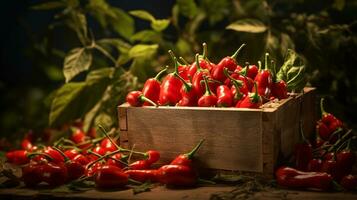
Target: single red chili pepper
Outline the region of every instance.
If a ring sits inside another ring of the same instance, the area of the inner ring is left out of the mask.
[[[300,131],[299,131],[303,142],[302,143],[298,143],[295,147],[295,163],[296,169],[304,171],[307,171],[308,169],[308,165],[310,161],[313,157],[312,148],[312,146],[309,142],[305,137],[303,131],[303,126],[301,120],[300,122]]]
[[[129,163],[129,168],[133,170],[142,170],[150,168],[151,164],[148,160],[139,160],[134,162],[130,164]]]
[[[73,158],[80,154],[79,151],[78,151],[75,149],[69,149],[65,151],[64,152],[64,153],[68,158],[72,160]]]
[[[6,157],[8,162],[11,163],[18,165],[22,165],[28,163],[30,161],[28,157],[27,158],[28,152],[29,151],[23,150],[13,150],[15,151],[10,151],[6,153]]]
[[[163,74],[167,71],[168,67],[166,67],[158,73],[155,77],[147,79],[144,85],[142,90],[142,94],[147,98],[156,103],[158,103],[160,91],[161,84],[160,79]],[[143,106],[147,106],[151,105],[149,102],[144,102]]]
[[[180,101],[182,97],[180,91],[183,83],[181,81],[178,77],[178,75],[179,75],[177,62],[173,59],[175,68],[173,72],[167,75],[162,82],[159,97],[159,104],[162,105],[175,105]],[[171,49],[168,53],[172,56]]]
[[[175,165],[169,164],[171,165],[165,165],[159,168],[157,172],[157,176],[160,183],[165,184],[171,186],[186,186],[184,187],[194,186],[197,182],[198,177],[196,172],[190,167],[185,165]]]
[[[318,132],[320,137],[325,140],[330,140],[331,138],[332,133],[333,133],[339,129],[342,129],[343,127],[343,123],[333,115],[331,113],[327,113],[324,108],[324,98],[321,98],[320,103],[320,110],[321,108],[322,117],[317,123],[317,132]]]
[[[259,61],[259,72],[256,76],[254,80],[257,84],[257,90],[259,95],[266,100],[270,100],[269,99],[271,95],[272,79],[272,75],[269,69],[268,68],[268,59],[269,55],[267,52],[265,55],[265,67],[263,70]]]
[[[275,173],[278,184],[289,188],[312,188],[326,191],[327,190],[331,189],[332,185],[333,179],[328,173],[320,172],[304,172],[288,167],[280,167]]]
[[[97,188],[108,189],[119,188],[123,187],[127,184],[129,179],[129,175],[125,173],[118,167],[111,165],[104,165],[99,169],[97,171],[95,177],[95,183]]]
[[[42,173],[43,169],[42,164],[36,163],[31,163],[22,168],[22,176],[21,178],[27,187],[35,187],[40,183],[42,182]]]
[[[316,129],[316,130],[318,134],[318,136],[324,140],[328,140],[331,134],[329,129],[320,119],[318,122],[317,120]]]
[[[248,65],[247,67],[242,69],[242,71],[240,71],[241,73],[246,74],[247,78],[248,76],[249,78],[254,80],[259,71],[259,68],[255,65]]]
[[[126,162],[127,156],[122,155],[124,154],[118,153],[116,154],[115,154],[109,157],[106,162],[107,165],[114,165],[120,168],[124,168],[125,166],[122,162]],[[123,161],[121,162],[120,162],[118,161]]]
[[[203,144],[204,140],[202,139],[190,152],[183,154],[178,155],[173,161],[171,161],[170,165],[180,165],[191,166],[192,164],[192,160],[194,156],[201,146]]]
[[[85,134],[83,130],[79,128],[75,127],[74,127],[70,129],[72,130],[72,134],[70,137],[70,139],[76,144],[78,144],[84,142],[85,140],[86,135]]]
[[[212,68],[211,75],[211,77],[215,80],[221,81],[221,82],[225,81],[226,77],[224,73],[224,69],[226,68],[230,71],[234,71],[237,67],[237,65],[236,58],[240,51],[245,45],[246,44],[242,44],[231,57],[228,56],[222,59],[216,66],[217,67]]]
[[[43,152],[48,155],[53,159],[52,162],[57,163],[62,163],[66,160],[64,158],[59,151],[55,149],[50,146],[46,146],[48,147],[45,147]]]
[[[148,169],[144,170],[128,170],[124,172],[129,175],[129,178],[135,180],[135,181],[144,182],[148,181],[153,182],[157,182],[158,180],[158,170],[154,169]]]
[[[356,156],[355,156],[354,152],[348,149],[344,149],[336,154],[337,170],[341,173],[337,173],[339,174],[339,178],[338,176],[337,179],[341,179],[343,176],[348,174],[352,172],[352,169],[354,164],[356,160]]]
[[[224,72],[228,80],[229,79],[231,83],[232,81],[233,86],[231,87],[231,91],[233,99],[233,104],[235,104],[240,100],[242,99],[245,94],[244,93],[245,92],[249,93],[248,92],[247,88],[245,87],[243,82],[238,80],[237,80],[230,75],[228,74],[228,70],[225,69]],[[243,94],[242,93],[243,90]]]
[[[307,171],[312,172],[317,172],[321,171],[322,164],[322,160],[318,158],[314,158],[310,160],[308,164]]]
[[[110,139],[106,138],[105,138],[101,141],[100,146],[101,147],[106,151],[111,152],[117,150],[117,149],[116,145],[111,142]]]
[[[257,89],[257,83],[255,82],[254,84],[255,90],[256,88],[255,93],[248,93],[248,95],[244,97],[241,101],[238,101],[235,107],[242,108],[259,108],[262,104],[262,99],[260,95],[258,94]]]
[[[231,107],[233,103],[233,96],[231,91],[229,87],[225,85],[220,85],[217,89],[217,106],[222,107]]]
[[[196,67],[197,69],[194,75],[193,74],[192,82],[192,86],[196,93],[198,97],[201,97],[203,94],[205,90],[205,85],[201,83],[204,79],[203,76],[209,76],[209,71],[205,69],[203,69],[200,65],[198,59],[199,61],[199,54],[196,54],[195,59],[196,63]]]
[[[148,102],[149,103],[153,106],[157,106],[157,104],[144,96],[141,91],[132,91],[128,93],[126,97],[126,101],[128,102],[130,106],[138,107],[143,105],[144,102]]]
[[[347,190],[353,190],[357,189],[357,176],[350,174],[345,176],[341,179],[340,183],[343,188]]]
[[[196,61],[195,62],[191,64],[190,68],[188,70],[188,77],[193,80],[193,78],[199,68],[204,69],[209,72],[216,66],[212,63],[208,61],[207,56],[207,44],[205,43],[202,44],[203,48],[203,52],[202,56],[199,56],[199,58],[194,60]],[[198,60],[198,62],[197,64],[197,60]]]
[[[274,82],[272,85],[271,91],[272,95],[280,100],[280,99],[284,99],[288,98],[287,85],[284,80],[280,80],[279,82]]]
[[[206,76],[203,76],[206,88],[206,92],[198,99],[198,106],[201,107],[212,107],[216,106],[217,102],[217,96],[213,93],[209,87],[208,83],[207,78]]]
[[[148,157],[148,159],[147,157],[148,162],[152,164],[156,162],[160,159],[160,153],[158,151],[154,150],[149,150],[145,153]]]

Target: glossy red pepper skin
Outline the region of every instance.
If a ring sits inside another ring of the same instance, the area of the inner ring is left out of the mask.
[[[272,79],[272,77],[270,71],[266,70],[261,70],[257,75],[255,79],[256,84],[257,82],[258,94],[263,97],[265,98],[263,99],[269,99],[271,95]]]
[[[345,176],[341,179],[340,184],[344,189],[349,190],[353,190],[357,189],[357,176],[349,174]]]
[[[153,164],[153,163],[157,162],[160,158],[160,153],[158,151],[154,150],[148,150],[146,153],[146,154],[148,157],[147,159],[149,163]]]
[[[68,179],[69,181],[78,179],[79,178],[84,175],[86,170],[84,165],[82,163],[75,161],[73,161],[69,160],[65,165],[67,169]]]
[[[354,164],[356,160],[356,157],[353,151],[349,150],[343,150],[339,152],[336,155],[337,169],[340,173],[339,172],[340,176],[337,178],[339,179],[343,178],[341,177],[348,174],[352,172],[352,169]]]
[[[89,168],[87,164],[85,174],[87,177],[91,177],[94,176],[97,172],[97,171],[104,165],[99,162],[96,163],[91,166]]]
[[[217,106],[220,107],[231,107],[233,103],[233,96],[231,91],[229,87],[225,85],[220,85],[217,89],[216,93],[217,95]]]
[[[70,159],[74,162],[80,163],[81,165],[86,166],[90,161],[87,157],[81,154],[76,155],[73,159]]]
[[[258,67],[255,65],[248,65],[247,69],[246,76],[254,80],[259,71]]]
[[[53,186],[53,187],[62,185],[67,182],[68,174],[67,169],[64,163],[56,163],[48,162],[47,164],[43,164],[42,167],[42,181],[46,182],[49,186]]]
[[[258,92],[254,92],[256,93],[247,93],[249,94],[242,99],[243,100],[238,101],[235,107],[242,108],[253,108],[258,109],[262,104],[262,99]],[[255,88],[257,88],[257,84],[255,82]]]
[[[198,97],[200,97],[204,94],[205,90],[205,86],[203,82],[204,80],[203,76],[209,76],[209,71],[202,66],[200,62],[199,64],[199,56],[200,55],[196,54],[195,59],[195,66],[197,69],[195,72],[192,77],[192,86],[196,93]]]
[[[130,169],[135,170],[142,170],[150,168],[151,164],[148,160],[140,160],[136,161],[130,164],[129,167]]]
[[[128,182],[129,175],[125,173],[119,168],[115,166],[111,165],[103,165],[102,167],[97,170],[95,177],[95,183],[97,188],[105,189],[109,189],[120,188],[124,187]]]
[[[41,181],[42,183],[42,164],[35,163],[37,164],[32,163],[22,168],[22,175],[21,179],[22,179],[26,186],[27,187],[31,187],[29,188],[36,187]]]
[[[157,104],[144,96],[141,91],[132,91],[128,93],[126,97],[126,101],[128,102],[130,106],[137,107],[143,106],[144,102],[148,102],[153,106],[157,106]]]
[[[205,94],[201,96],[198,100],[198,106],[201,107],[212,107],[216,106],[217,102],[217,96],[213,93],[209,87],[207,79],[207,77],[204,77],[205,87],[206,85],[206,90]]]
[[[307,171],[312,172],[317,172],[321,171],[322,164],[322,160],[317,158],[314,158],[310,160],[307,167]]]
[[[129,178],[135,180],[135,181],[144,182],[148,181],[153,182],[157,182],[158,180],[158,170],[154,169],[149,169],[145,170],[128,170],[124,172],[129,175]]]
[[[45,148],[43,152],[48,155],[52,158],[52,162],[55,163],[64,163],[65,158],[61,155],[62,154],[50,146],[49,146],[45,147]]]
[[[317,122],[317,126],[316,127],[320,137],[325,140],[329,140],[331,139],[331,135],[340,128],[343,128],[343,124],[341,120],[340,120],[330,113],[327,113],[324,108],[324,98],[321,98],[320,105],[320,107],[322,115],[321,119]]]
[[[122,163],[117,161],[118,160],[120,160],[124,162],[124,158],[123,154],[119,153],[115,154],[109,157],[106,162],[107,165],[112,165],[116,166],[120,168],[124,168],[126,166]],[[115,158],[113,159],[110,158]]]
[[[237,63],[235,59],[240,51],[245,45],[246,44],[242,44],[236,52],[231,56],[230,57],[228,56],[222,59],[221,60],[211,71],[211,77],[215,80],[222,82],[225,81],[226,77],[224,73],[224,69],[226,68],[230,71],[234,71],[237,67]]]
[[[328,173],[320,172],[304,172],[288,167],[280,167],[275,173],[277,182],[279,185],[284,186],[290,188],[297,188],[295,189],[304,188],[310,188],[317,189],[325,191],[329,190],[332,188],[332,184],[333,178]]]
[[[280,80],[279,82],[274,82],[272,85],[271,91],[272,95],[280,100],[280,99],[284,99],[288,98],[287,84],[286,84],[284,80]]]
[[[21,146],[23,150],[26,150],[31,151],[34,147],[34,146],[30,140],[26,138],[24,138],[21,142]]]
[[[151,100],[156,103],[158,103],[160,91],[161,84],[160,80],[159,80],[163,73],[165,73],[167,70],[167,66],[166,68],[160,71],[155,77],[147,79],[143,86],[142,93],[145,97]],[[147,102],[144,102],[143,106],[150,106],[151,104]]]
[[[65,151],[64,152],[64,153],[68,158],[72,160],[73,158],[80,154],[76,149],[69,149]]]
[[[198,177],[197,174],[191,167],[183,165],[173,165],[169,164],[171,165],[165,165],[159,168],[158,170],[158,174],[157,176],[160,183],[165,184],[171,186],[176,186],[187,187],[194,186],[197,182]]]
[[[93,152],[102,156],[106,154],[107,150],[100,146],[97,146],[93,148],[92,151]],[[88,157],[90,161],[94,161],[98,159],[98,156],[93,154],[89,154],[91,155],[88,155]]]
[[[111,139],[105,138],[101,141],[100,146],[101,147],[102,147],[105,151],[110,152],[117,150],[117,147],[109,140]]]
[[[72,134],[70,138],[74,143],[78,144],[84,142],[85,140],[86,135],[85,134],[83,130],[79,128],[72,128],[74,129]]]
[[[169,105],[173,106],[177,104],[181,99],[182,97],[180,92],[183,83],[181,81],[178,77],[178,66],[176,62],[175,63],[175,71],[169,74],[163,79],[160,90],[159,99],[159,104],[162,105]]]
[[[194,156],[201,146],[203,144],[204,140],[201,140],[190,152],[183,154],[178,155],[173,161],[171,161],[170,165],[182,165],[191,167],[192,165],[192,160]]]
[[[191,83],[187,83],[188,87],[183,86],[180,91],[182,98],[177,104],[177,106],[197,106],[197,102],[198,98],[196,92],[193,88]]]
[[[28,152],[25,150],[13,150],[15,151],[10,151],[6,153],[6,157],[8,162],[11,163],[18,165],[22,165],[28,163],[30,161],[28,157],[27,158]]]
[[[336,160],[332,159],[328,159],[330,160],[324,160],[321,167],[321,172],[325,172],[331,175],[334,179],[338,180],[340,176],[341,171],[340,173],[338,170],[338,168]]]

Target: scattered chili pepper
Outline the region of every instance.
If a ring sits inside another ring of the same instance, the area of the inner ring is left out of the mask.
[[[191,166],[192,164],[192,160],[194,156],[201,146],[203,144],[204,140],[202,139],[190,152],[183,154],[178,155],[173,161],[171,161],[170,165],[180,165]]]
[[[108,189],[119,188],[123,187],[127,184],[129,179],[128,180],[129,175],[125,173],[118,167],[111,165],[104,165],[98,169],[95,175],[95,183],[97,188]]]
[[[15,151],[10,151],[6,153],[6,157],[8,162],[11,163],[19,165],[21,165],[25,164],[29,162],[29,158],[27,157],[28,153],[26,150],[13,150]]]
[[[109,157],[106,163],[108,165],[114,165],[120,168],[124,168],[126,166],[122,163],[125,161],[126,161],[127,156],[122,155],[124,154],[118,153],[116,154],[115,154]],[[123,161],[121,162],[118,161]]]
[[[344,176],[341,180],[340,183],[343,188],[347,190],[353,190],[357,189],[357,176],[349,174],[349,175]]]
[[[276,175],[276,179],[279,185],[291,188],[312,188],[327,191],[325,190],[330,190],[332,186],[333,178],[328,173],[320,172],[303,172],[289,167],[285,167],[283,166],[278,169],[275,174]]]
[[[165,165],[159,168],[157,172],[157,176],[160,183],[165,184],[171,186],[186,186],[184,187],[194,186],[197,182],[198,177],[196,172],[190,167],[186,165],[175,165],[171,164],[169,165]]]
[[[126,101],[130,104],[129,105],[136,107],[142,106],[144,102],[148,102],[149,103],[153,106],[156,106],[157,108],[157,104],[144,96],[141,91],[132,91],[128,93],[126,97]]]
[[[340,120],[330,113],[327,113],[324,108],[324,98],[321,98],[320,103],[320,107],[322,115],[321,119],[317,122],[317,132],[318,132],[320,137],[325,140],[330,140],[333,133],[339,129],[342,129],[343,125],[343,124]]]
[[[209,87],[208,83],[207,78],[206,76],[203,76],[204,81],[206,88],[206,92],[199,98],[198,102],[198,106],[203,107],[212,107],[216,106],[217,102],[217,96],[213,93]]]
[[[352,169],[354,164],[356,160],[356,157],[353,151],[347,149],[341,151],[336,154],[337,169],[339,173],[339,177],[337,177],[337,180],[341,179],[342,177],[343,176],[348,174],[352,172]]]
[[[68,175],[67,173],[67,169],[64,164],[65,163],[55,163],[49,162],[47,163],[42,165],[41,173],[42,181],[46,182],[48,185],[53,187],[63,185],[67,180]]]
[[[43,169],[42,164],[35,163],[31,163],[22,168],[22,177],[21,177],[27,187],[36,187],[41,181],[42,183],[42,173]]]
[[[141,170],[150,168],[151,164],[148,160],[144,159],[146,160],[139,160],[134,162],[129,165],[129,168],[133,170]]]
[[[144,182],[148,181],[153,182],[159,181],[158,180],[158,170],[154,169],[148,169],[144,170],[128,170],[124,172],[129,175],[129,178],[135,180],[135,181]]]
[[[160,91],[161,83],[159,79],[160,79],[163,74],[167,71],[168,67],[166,67],[158,73],[154,78],[151,78],[147,79],[144,85],[142,90],[142,94],[147,98],[156,103],[158,103]],[[143,106],[147,106],[151,105],[149,102],[144,102]]]
[[[64,154],[70,159],[74,159],[73,158],[80,154],[79,151],[78,151],[75,149],[69,149],[65,151],[64,150]]]
[[[158,151],[154,150],[149,150],[145,153],[148,157],[148,159],[147,157],[148,162],[152,164],[156,162],[160,159],[160,153]]]

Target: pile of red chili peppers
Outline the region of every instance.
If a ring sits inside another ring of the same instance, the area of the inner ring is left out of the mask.
[[[105,132],[104,128],[100,127],[103,131],[105,136],[98,138],[90,138],[81,128],[72,128],[72,133],[69,139],[62,138],[55,142],[54,146],[37,146],[27,137],[24,138],[21,144],[22,149],[10,151],[6,153],[7,162],[22,166],[22,175],[21,179],[27,187],[36,187],[40,185],[47,185],[51,187],[55,187],[75,181],[86,181],[90,180],[94,181],[97,188],[105,189],[122,188],[127,187],[128,184],[140,184],[148,181],[161,183],[170,186],[182,186],[186,187],[193,186],[198,182],[198,175],[193,166],[192,158],[204,141],[202,139],[191,152],[179,155],[168,164],[154,169],[152,165],[160,159],[160,153],[155,150],[149,150],[145,152],[140,152],[127,149],[120,147],[114,138],[113,138]],[[133,161],[134,157],[138,159]]]
[[[332,190],[334,186],[339,186],[347,190],[353,190],[357,189],[357,176],[352,174],[352,169],[356,159],[355,153],[350,149],[351,140],[355,138],[352,135],[352,131],[346,128],[340,119],[336,118],[333,114],[326,112],[323,105],[325,99],[321,99],[320,105],[322,114],[321,119],[317,120],[316,127],[317,136],[315,140],[310,141],[305,138],[301,128],[302,142],[296,145],[294,156],[294,164],[295,168],[289,167],[280,167],[276,172],[276,177],[278,184],[290,188],[310,188],[327,191]]]
[[[269,59],[269,53],[265,55],[264,68],[259,60],[259,68],[255,65],[246,64],[243,68],[236,60],[237,56],[245,44],[241,45],[233,55],[222,58],[218,64],[211,62],[207,57],[207,46],[204,42],[203,47],[203,55],[196,54],[194,63],[190,64],[184,59],[180,57],[181,64],[171,50],[169,53],[174,64],[174,72],[167,74],[160,82],[160,78],[167,69],[167,67],[161,71],[153,78],[148,79],[145,83],[141,91],[132,91],[127,94],[126,101],[132,106],[188,106],[213,107],[259,108],[264,103],[273,99],[284,99],[288,97],[287,84],[282,80],[277,81],[275,65],[273,61]]]

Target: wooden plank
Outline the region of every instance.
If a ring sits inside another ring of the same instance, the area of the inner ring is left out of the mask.
[[[239,169],[245,171],[262,172],[262,129],[261,118],[262,112],[258,111],[249,111],[237,112],[233,109],[171,109],[170,107],[152,108],[140,108],[128,107],[127,114],[127,118],[129,126],[128,139],[131,146],[135,143],[138,150],[145,150],[154,148],[162,152],[162,162],[168,162],[176,155],[183,152],[187,152],[201,139],[207,139],[198,154],[202,159],[199,161],[203,167],[220,169],[233,170]]]
[[[127,103],[123,104],[124,105],[118,107],[118,111],[119,125],[119,130],[122,131],[127,131],[127,110],[128,104]]]

